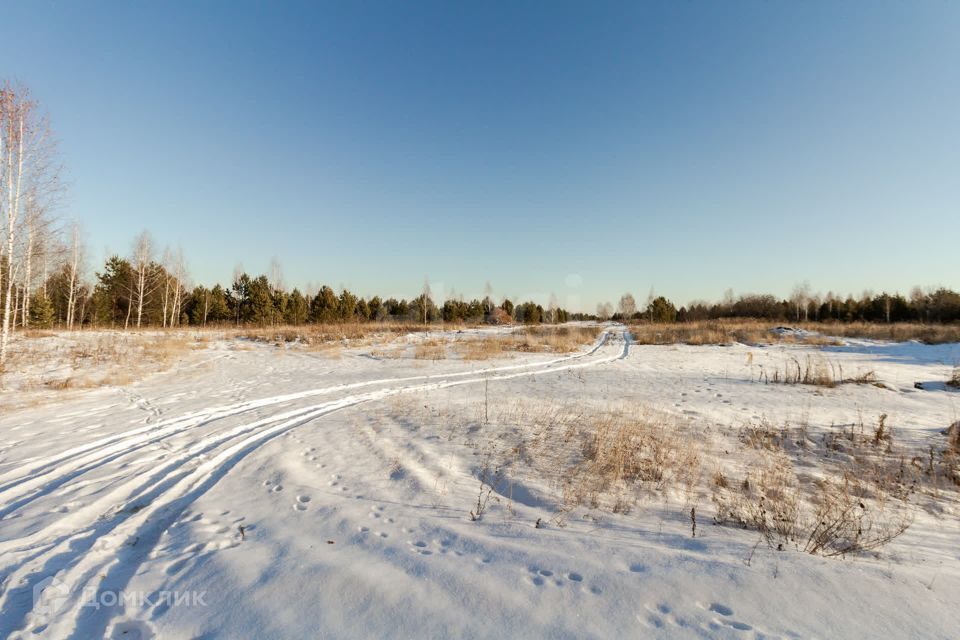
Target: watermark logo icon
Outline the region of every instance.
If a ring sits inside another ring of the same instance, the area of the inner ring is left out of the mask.
[[[50,576],[37,583],[33,588],[33,609],[35,613],[45,616],[49,616],[54,614],[59,611],[69,597],[71,591],[68,585],[55,576]]]

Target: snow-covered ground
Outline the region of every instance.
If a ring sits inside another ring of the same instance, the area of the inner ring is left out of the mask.
[[[0,636],[68,638],[552,637],[956,638],[960,627],[960,527],[955,489],[946,488],[913,500],[913,524],[901,537],[875,551],[833,559],[763,544],[756,531],[713,525],[711,496],[699,488],[637,486],[625,508],[568,504],[563,495],[567,461],[577,453],[575,432],[591,413],[641,407],[698,440],[701,476],[745,466],[737,435],[745,425],[802,425],[813,442],[817,433],[874,423],[885,413],[895,451],[920,452],[945,446],[941,431],[959,418],[960,394],[942,385],[960,357],[960,345],[891,344],[848,340],[841,346],[632,346],[622,326],[608,325],[595,345],[573,354],[522,354],[486,361],[385,357],[377,344],[328,351],[216,338],[176,351],[174,366],[127,385],[34,392],[26,406],[15,389],[0,394]],[[830,368],[849,378],[873,371],[879,384],[845,384],[833,388],[763,383],[797,363]],[[431,339],[463,340],[483,335],[435,332]],[[691,507],[699,514],[695,538],[691,534]]]

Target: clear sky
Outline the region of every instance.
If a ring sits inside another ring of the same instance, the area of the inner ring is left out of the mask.
[[[435,294],[481,295],[488,280],[498,296],[557,295],[562,304],[588,310],[629,290],[642,301],[651,289],[681,302],[700,297],[718,299],[724,290],[786,294],[799,282],[842,293],[936,285],[960,287],[960,3],[954,2],[475,2],[33,2],[5,2],[0,28],[0,74],[27,84],[52,118],[71,186],[62,215],[81,219],[94,264],[108,251],[128,254],[133,236],[146,227],[160,244],[182,245],[194,280],[227,282],[239,262],[251,273],[267,272],[271,258],[279,258],[288,286],[322,282],[371,294],[417,295],[428,275]]]

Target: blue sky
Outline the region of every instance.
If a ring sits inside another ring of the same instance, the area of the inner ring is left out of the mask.
[[[108,251],[128,253],[133,236],[146,227],[160,244],[181,245],[197,282],[228,281],[238,262],[251,272],[266,272],[272,257],[280,259],[288,285],[326,283],[370,294],[416,295],[427,275],[436,294],[481,295],[487,281],[498,295],[518,297],[557,295],[562,304],[589,309],[628,290],[643,300],[651,289],[676,299],[719,298],[723,291],[787,293],[802,280],[824,293],[960,284],[960,2],[558,2],[112,3],[8,2],[0,26],[0,74],[26,83],[51,117],[68,171],[70,193],[62,214],[81,219],[94,264]]]

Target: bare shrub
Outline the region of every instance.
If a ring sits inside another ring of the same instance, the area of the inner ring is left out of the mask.
[[[744,426],[740,429],[738,436],[740,441],[752,448],[773,451],[778,451],[783,449],[785,441],[787,437],[785,429],[780,429],[775,427],[765,420],[757,424],[750,423]]]
[[[788,426],[778,429],[764,422],[741,428],[738,439],[752,455],[742,480],[737,481],[722,470],[716,472],[726,480],[724,484],[715,482],[712,489],[716,523],[737,526],[758,531],[767,543],[780,549],[790,546],[809,553],[830,556],[874,550],[901,535],[911,525],[913,502],[925,495],[927,500],[938,500],[938,479],[949,474],[950,450],[937,457],[931,448],[928,460],[905,451],[894,452],[892,430],[887,414],[880,414],[872,431],[863,424],[846,425],[823,433],[819,440],[806,440],[803,447],[793,448],[794,436],[806,438],[806,427],[792,429]],[[817,468],[816,476],[801,478],[794,470],[791,453],[804,461],[804,466]],[[922,494],[926,483],[933,493]]]
[[[956,365],[953,369],[951,377],[946,381],[946,385],[956,388],[960,388],[960,365]]]
[[[731,483],[728,488],[715,488],[713,500],[716,509],[715,522],[719,524],[731,524],[759,532],[768,545],[782,550],[789,545],[811,554],[834,556],[873,550],[889,542],[905,532],[912,522],[908,503],[902,500],[891,500],[888,494],[869,489],[866,482],[847,472],[839,481],[828,477],[815,481],[812,487],[805,489],[799,481],[788,458],[781,454],[774,454],[765,464],[752,471],[739,483]]]
[[[859,480],[846,475],[841,482],[826,480],[820,482],[814,510],[807,518],[802,527],[805,537],[802,548],[806,553],[834,556],[873,550],[886,544],[903,534],[912,523],[912,518],[904,504],[866,499],[864,488]]]
[[[715,508],[714,521],[718,524],[731,524],[758,531],[770,545],[782,548],[784,544],[796,538],[800,507],[801,503],[799,485],[789,457],[779,452],[772,452],[758,465],[748,472],[740,482],[730,482],[725,487],[715,486],[712,498]]]
[[[479,475],[480,485],[476,504],[469,514],[471,521],[479,521],[487,510],[488,505],[492,494],[502,482],[502,470],[499,468],[492,468],[492,460],[490,455],[488,455],[483,466],[480,470]]]

